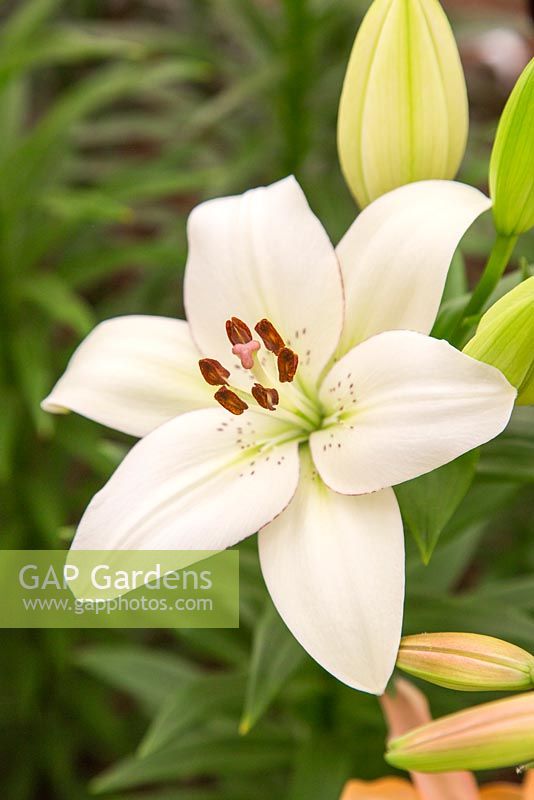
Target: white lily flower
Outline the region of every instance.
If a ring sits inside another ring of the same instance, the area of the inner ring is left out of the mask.
[[[435,319],[451,258],[466,229],[491,203],[472,187],[445,181],[422,182],[399,188],[367,207],[335,250],[293,177],[268,187],[203,203],[192,212],[188,225],[189,253],[185,279],[185,302],[189,321],[139,316],[116,318],[100,324],[79,347],[43,407],[58,414],[70,410],[142,438],[90,504],[81,521],[72,547],[83,549],[224,549],[259,530],[260,562],[269,591],[283,619],[304,648],[330,673],[355,688],[381,695],[393,669],[401,633],[404,580],[403,528],[392,486],[438,467],[499,434],[508,422],[516,393],[500,372],[427,335]],[[259,322],[257,340],[249,331]]]

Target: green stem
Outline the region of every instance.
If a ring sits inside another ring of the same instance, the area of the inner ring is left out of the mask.
[[[465,325],[470,318],[479,314],[501,279],[508,264],[515,247],[518,237],[498,234],[482,276],[465,309],[462,322],[458,326],[454,338],[455,344],[462,338],[465,332]]]

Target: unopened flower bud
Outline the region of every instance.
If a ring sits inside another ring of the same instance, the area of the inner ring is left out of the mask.
[[[438,0],[374,0],[358,32],[345,76],[338,117],[338,148],[342,170],[349,188],[360,206],[364,207],[381,195],[401,185],[427,179],[449,179],[455,176],[465,151],[468,128],[468,108],[465,80],[456,44],[448,21]]]
[[[534,691],[525,694],[480,705],[470,709],[449,715],[417,728],[398,738],[391,740],[385,757],[387,762],[395,767],[422,772],[431,772],[492,769],[528,763],[534,760]]]
[[[463,691],[500,691],[528,689],[532,687],[534,674],[534,657],[517,646],[489,636],[466,633],[430,633],[404,637],[401,642],[396,666],[407,673],[437,685]]]
[[[493,211],[496,228],[502,236],[516,236],[530,230],[534,225],[534,149],[533,145],[534,117],[534,58],[521,75],[509,99],[501,117],[493,149],[490,166],[490,190],[493,203]]]
[[[534,404],[534,277],[531,277],[506,294],[484,314],[475,335],[464,348],[464,352],[469,356],[498,368],[518,391],[517,403],[521,405]]]

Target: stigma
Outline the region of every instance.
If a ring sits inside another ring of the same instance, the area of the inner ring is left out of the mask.
[[[260,342],[253,338],[251,330],[246,323],[235,316],[226,321],[226,334],[231,346],[231,353],[238,358],[243,369],[250,372],[256,380],[249,393],[229,385],[230,372],[218,360],[207,358],[199,360],[199,369],[205,381],[210,385],[219,387],[213,398],[233,415],[241,415],[249,407],[248,402],[253,400],[262,408],[269,411],[275,411],[279,403],[279,393],[276,388],[263,385],[267,376],[260,364],[256,363],[255,357],[261,348]],[[299,360],[297,354],[285,344],[284,340],[269,320],[263,318],[254,327],[265,348],[275,358],[279,383],[292,383],[297,371]]]

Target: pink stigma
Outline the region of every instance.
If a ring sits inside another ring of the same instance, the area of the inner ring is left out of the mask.
[[[246,343],[241,343],[235,344],[232,348],[232,353],[239,358],[244,369],[248,370],[253,368],[254,362],[253,354],[260,349],[260,345],[258,341],[252,340]]]

